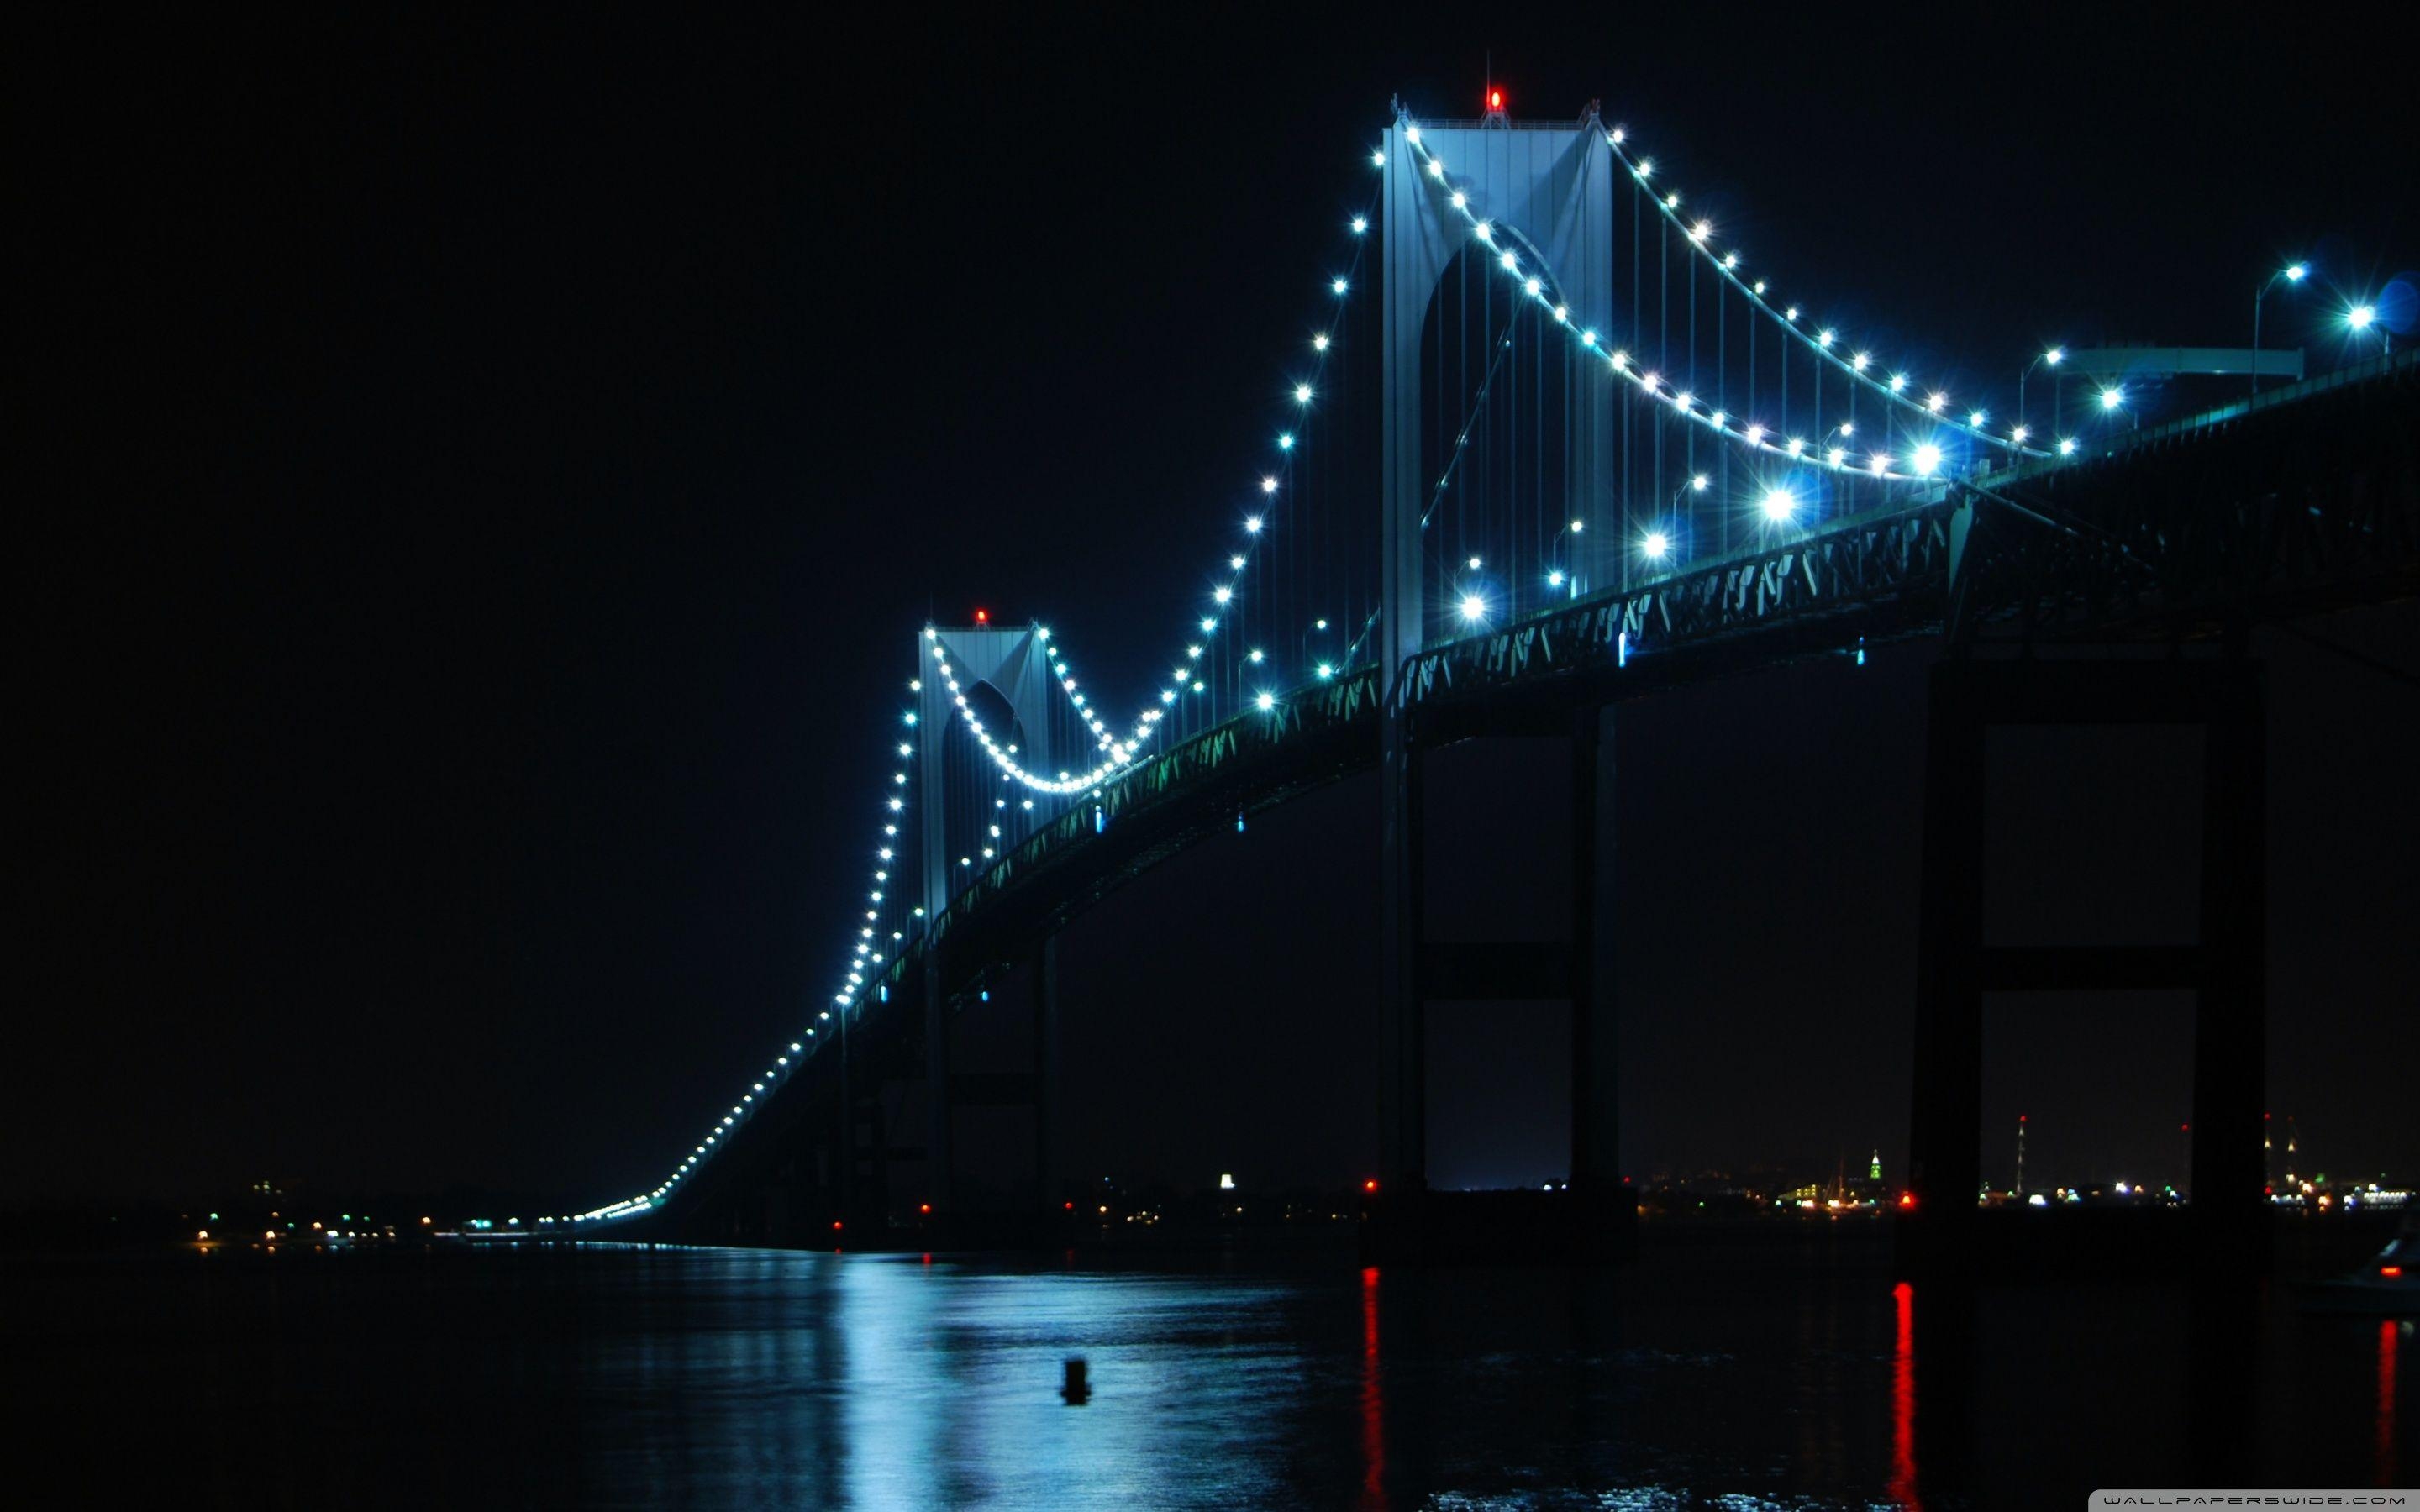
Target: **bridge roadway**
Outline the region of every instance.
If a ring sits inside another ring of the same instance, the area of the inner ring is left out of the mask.
[[[1937,633],[1953,657],[1988,644],[2203,640],[2257,623],[2412,596],[2420,587],[2420,368],[2406,351],[2151,429],[2118,434],[2088,455],[2030,462],[1946,481],[1905,504],[1624,589],[1599,593],[1516,624],[1427,649],[1404,668],[1403,695],[1415,745],[1425,748],[1486,734],[1569,734],[1577,713],[1694,682]],[[1112,780],[985,871],[830,1026],[808,1060],[661,1209],[612,1226],[617,1237],[802,1238],[803,1228],[762,1220],[749,1192],[763,1184],[847,1187],[832,1171],[806,1178],[796,1136],[821,1129],[835,1084],[917,1076],[927,982],[954,1009],[1036,956],[1041,942],[1116,887],[1238,818],[1378,764],[1384,707],[1375,667],[1360,667],[1191,736]],[[846,1205],[863,1218],[879,1214],[881,1164],[923,1152],[890,1145],[878,1124],[870,1131],[872,1183]]]

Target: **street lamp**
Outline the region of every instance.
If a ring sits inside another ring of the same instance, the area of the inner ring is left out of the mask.
[[[2356,336],[2376,327],[2376,312],[2373,304],[2365,302],[2349,308],[2344,317],[2348,327]],[[2379,328],[2381,339],[2381,353],[2391,350],[2391,338],[2385,334],[2383,328]]]
[[[2308,265],[2298,261],[2272,274],[2256,291],[2253,327],[2251,393],[2257,396],[2260,374],[2259,369],[2261,306],[2266,294],[2281,278],[2290,285],[2298,285],[2308,275]]]
[[[2112,384],[2100,389],[2098,395],[2099,405],[2103,413],[2113,413],[2124,408],[2126,396],[2122,384]],[[2135,428],[2139,429],[2139,412],[2129,411]]]
[[[2052,347],[2035,357],[2021,372],[2017,411],[2018,423],[2023,424],[2025,415],[2024,401],[2025,380],[2035,366],[2046,364],[2055,369],[2063,362],[2065,354],[2062,347]]]

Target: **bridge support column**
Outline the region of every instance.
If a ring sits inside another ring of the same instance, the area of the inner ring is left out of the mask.
[[[1032,966],[1033,1053],[1036,1207],[1046,1232],[1053,1232],[1063,1211],[1057,1148],[1061,1114],[1060,1058],[1060,1023],[1057,962],[1057,935],[1045,935]]]
[[[942,988],[939,953],[928,949],[923,973],[925,1063],[928,1126],[925,1154],[924,1199],[941,1224],[946,1226],[955,1211],[951,1205],[953,1105],[952,1065],[950,1052],[951,1013]]]
[[[1571,1023],[1572,1108],[1570,1185],[1580,1214],[1582,1251],[1595,1257],[1627,1257],[1637,1248],[1635,1197],[1622,1182],[1620,1160],[1619,1051],[1616,996],[1616,927],[1613,904],[1616,871],[1614,707],[1579,710],[1573,727]]]
[[[1425,1003],[1419,967],[1424,941],[1424,797],[1420,759],[1408,732],[1408,716],[1398,709],[1389,718],[1386,758],[1394,770],[1381,775],[1387,788],[1383,841],[1382,948],[1379,1042],[1380,1177],[1385,1193],[1408,1198],[1425,1189]]]
[[[1988,992],[2194,990],[2196,994],[2189,1205],[2193,1273],[2222,1282],[2265,1273],[2269,1260],[2261,1149],[2265,1041],[2265,723],[2260,667],[2234,648],[2216,660],[1949,660],[1933,669],[1929,698],[1919,967],[1909,1180],[1916,1209],[1901,1220],[1901,1269],[1911,1274],[1957,1273],[1978,1259],[1983,995]],[[1983,940],[1987,729],[1994,725],[2102,724],[2199,724],[2205,730],[2198,939],[2195,945],[1987,947]]]

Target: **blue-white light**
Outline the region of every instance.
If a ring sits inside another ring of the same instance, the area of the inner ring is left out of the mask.
[[[1666,532],[1659,531],[1650,531],[1642,540],[1642,550],[1649,559],[1660,561],[1666,557],[1669,549],[1669,539]]]
[[[1487,611],[1485,600],[1480,594],[1472,594],[1464,596],[1460,604],[1460,612],[1465,621],[1475,622],[1483,619]]]
[[[1765,494],[1761,503],[1761,511],[1767,519],[1777,523],[1789,520],[1794,512],[1797,501],[1792,491],[1782,487],[1774,487]],[[1836,461],[1838,454],[1835,453]]]

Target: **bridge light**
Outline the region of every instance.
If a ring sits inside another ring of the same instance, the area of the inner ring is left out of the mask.
[[[2049,365],[2055,367],[2063,362],[2065,354],[2062,347],[2055,347],[2046,350],[2043,356],[2043,361]]]
[[[1702,473],[1694,475],[1691,481],[1691,486],[1695,491],[1702,493],[1710,487],[1711,482],[1709,475]]]
[[[1331,292],[1338,296],[1342,296],[1347,292],[1348,284],[1345,279],[1339,277],[1331,281]]]
[[[1568,319],[1568,307],[1559,304],[1554,308],[1553,316],[1559,324],[1567,323]]]
[[[1752,286],[1752,293],[1761,298],[1767,292],[1767,283],[1761,279],[1754,283]]]
[[[1430,174],[1433,178],[1442,179],[1445,172],[1442,162],[1433,159],[1428,165]]]
[[[2113,411],[2121,407],[2124,401],[2124,393],[2122,385],[2113,385],[2101,390],[2098,396],[2101,408],[2105,411]]]
[[[1580,533],[1585,532],[1585,519],[1575,518],[1570,522],[1569,529],[1573,533]]]
[[[1653,171],[1653,162],[1652,158],[1641,158],[1634,170],[1636,177],[1643,180],[1651,177]]]
[[[1818,332],[1818,345],[1826,349],[1832,346],[1836,338],[1836,333],[1833,330],[1826,328]]]
[[[1888,381],[1888,386],[1891,393],[1903,393],[1907,383],[1907,379],[1904,374],[1893,374]]]
[[[1486,603],[1480,594],[1472,594],[1464,596],[1460,604],[1460,611],[1465,621],[1477,622],[1486,615]]]
[[[1546,577],[1546,581],[1549,587],[1559,587],[1563,585],[1565,579],[1564,573],[1559,568],[1550,570]]]
[[[2346,321],[2350,328],[2357,332],[2368,329],[2374,321],[2376,313],[2373,304],[2364,303],[2352,307],[2346,314]]]
[[[1930,476],[1937,470],[1942,459],[1941,449],[1936,445],[1927,443],[1916,447],[1913,453],[1912,465],[1918,476]]]
[[[1321,662],[1315,670],[1317,676],[1324,680],[1331,678],[1334,674],[1333,668],[1330,663]]]
[[[2061,456],[2073,455],[2077,447],[2077,441],[2072,438],[2062,438],[2057,443],[2057,451]]]
[[[1351,221],[1350,225],[1351,233],[1357,236],[1366,233],[1368,223],[1366,217],[1357,215]]]
[[[1806,443],[1802,438],[1792,437],[1788,440],[1785,448],[1787,455],[1794,458],[1800,456],[1805,449]]]
[[[1323,352],[1326,350],[1330,343],[1330,337],[1325,332],[1321,332],[1314,335],[1311,343],[1316,352]]]
[[[1791,304],[1784,312],[1784,317],[1787,322],[1794,323],[1798,319],[1800,312],[1799,307]]]
[[[1384,166],[1386,160],[1383,150],[1373,150],[1372,157],[1372,165],[1380,167]]]
[[[1456,209],[1466,208],[1467,197],[1465,192],[1457,190],[1450,195],[1450,202]]]
[[[1250,516],[1245,520],[1245,528],[1248,533],[1256,533],[1262,529],[1263,523],[1262,517],[1258,516]]]
[[[1663,531],[1652,531],[1646,534],[1642,542],[1642,550],[1649,559],[1660,561],[1665,558],[1669,549],[1668,536]]]
[[[1734,251],[1724,254],[1723,265],[1726,270],[1736,270],[1740,260],[1738,254]]]
[[[1978,409],[1970,412],[1968,419],[1968,424],[1971,428],[1982,428],[1988,418],[1987,411]]]
[[[1668,194],[1664,203],[1667,209],[1677,209],[1682,198],[1676,192]]]
[[[1786,488],[1776,487],[1769,490],[1762,499],[1761,507],[1767,519],[1777,523],[1789,520],[1794,512],[1796,501],[1793,494]]]
[[[2030,433],[2029,427],[2023,424],[2018,424],[2012,428],[2010,435],[2012,442],[2021,444],[2026,440]]]
[[[1524,287],[1527,294],[1532,297],[1538,297],[1542,290],[1542,281],[1534,275],[1526,280]]]
[[[1482,565],[1482,560],[1480,556],[1474,555],[1467,560],[1468,568],[1475,571],[1480,569]]]
[[[1869,364],[1870,359],[1869,354],[1861,351],[1854,355],[1852,364],[1854,371],[1861,374],[1865,372]]]
[[[1410,126],[1405,129],[1405,137],[1407,142],[1414,145],[1418,145],[1421,139],[1419,129],[1416,126]]]
[[[1745,438],[1751,445],[1761,445],[1766,433],[1765,428],[1760,424],[1751,424],[1744,429]]]
[[[1845,448],[1836,446],[1830,449],[1827,455],[1828,462],[1836,469],[1841,466],[1847,454]]]
[[[1261,487],[1264,495],[1273,495],[1278,489],[1278,480],[1274,475],[1264,476],[1261,482]]]
[[[1294,391],[1294,398],[1297,404],[1307,404],[1311,401],[1313,392],[1311,386],[1307,383],[1298,383]]]
[[[2298,262],[2284,269],[2284,275],[2289,283],[2300,283],[2307,274],[2308,269],[2306,264]]]
[[[1280,433],[1278,439],[1278,446],[1282,451],[1290,451],[1295,443],[1295,438],[1292,433]]]
[[[1517,258],[1512,251],[1507,250],[1499,255],[1499,265],[1509,271],[1516,270],[1518,265]]]
[[[1255,701],[1256,706],[1263,711],[1270,710],[1274,707],[1275,700],[1273,693],[1263,691],[1256,694]]]
[[[1843,422],[1838,428],[1837,434],[1844,438],[1854,434],[1854,422]]]
[[[1264,651],[1260,648],[1254,648],[1248,652],[1247,659],[1253,664],[1261,664],[1264,659]]]

